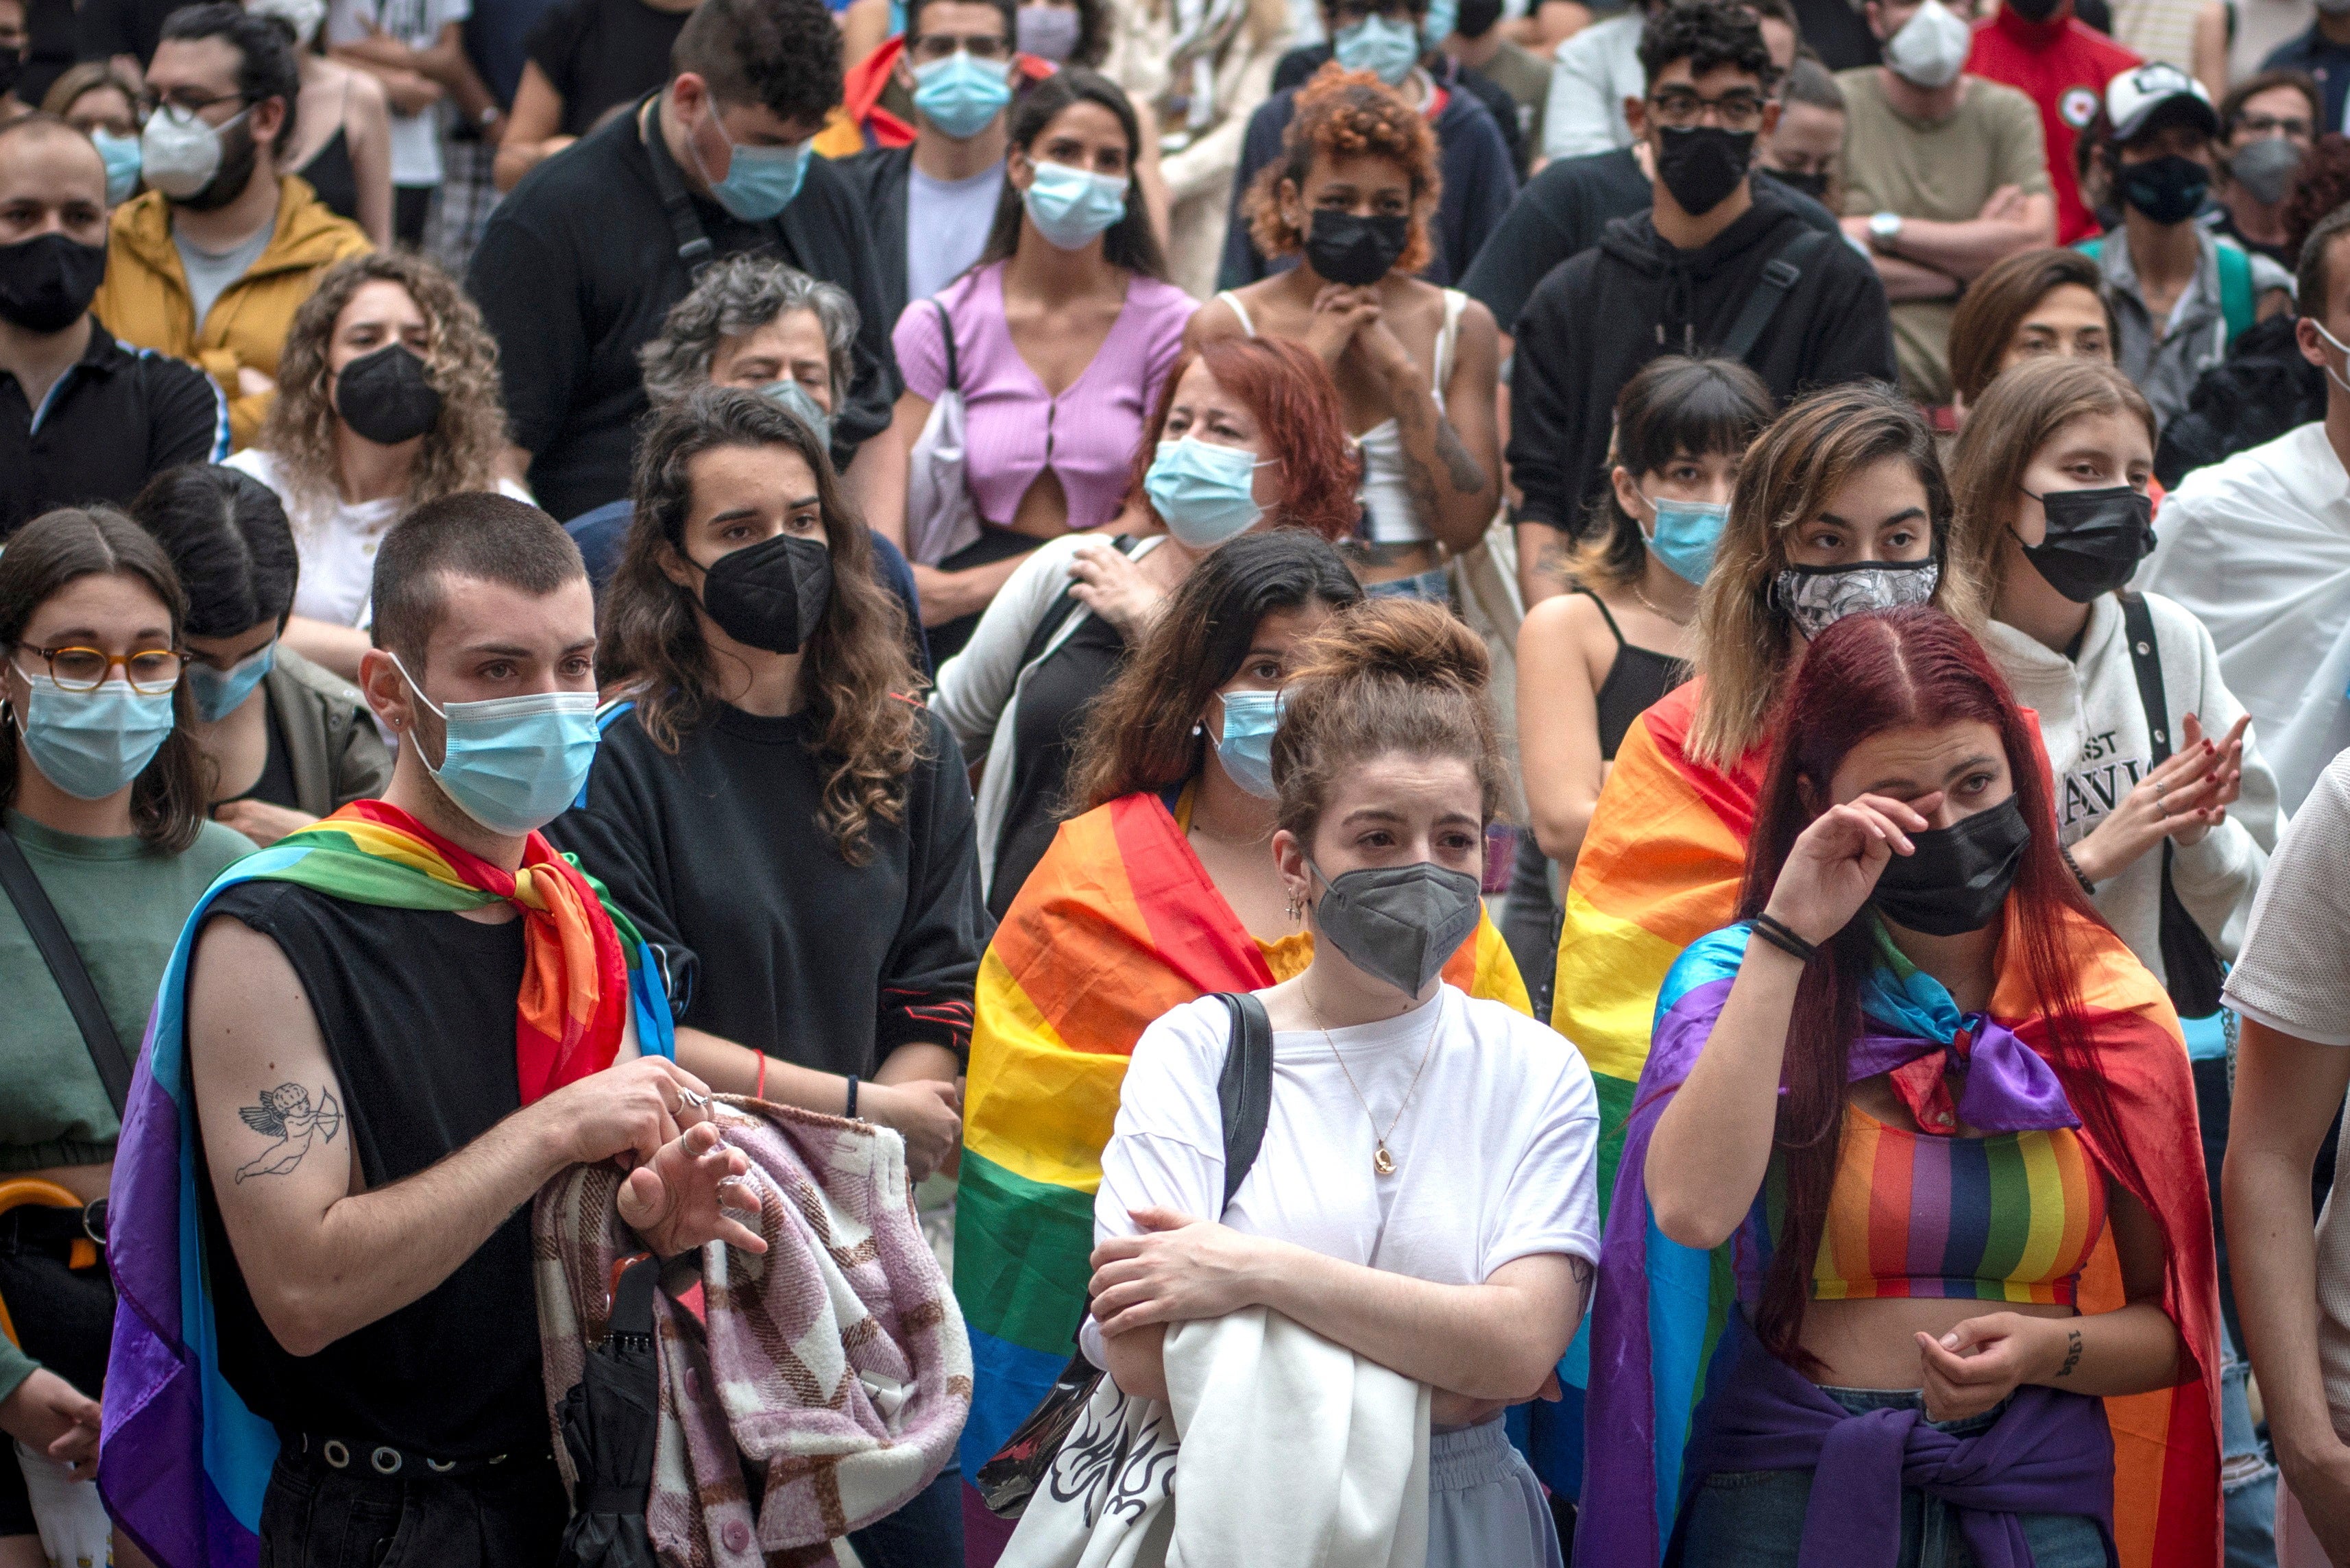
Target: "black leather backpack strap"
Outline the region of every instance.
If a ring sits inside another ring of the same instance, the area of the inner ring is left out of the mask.
[[[1217,993],[1231,1017],[1231,1037],[1218,1087],[1225,1155],[1224,1203],[1227,1207],[1258,1156],[1267,1124],[1273,1075],[1273,1030],[1263,1002],[1251,993]]]

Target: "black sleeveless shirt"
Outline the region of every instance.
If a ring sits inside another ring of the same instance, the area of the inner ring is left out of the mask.
[[[224,891],[212,908],[275,940],[302,981],[343,1092],[346,1121],[368,1189],[378,1189],[433,1165],[519,1108],[514,1014],[524,970],[523,923],[484,924],[446,912],[405,910],[347,902],[288,882],[251,881]],[[288,1355],[263,1324],[231,1251],[209,1179],[201,1188],[224,1375],[256,1414],[285,1429],[364,1444],[388,1443],[443,1459],[545,1453],[548,1447],[526,1203],[446,1280],[417,1300],[304,1359]]]
[[[1627,642],[1602,598],[1586,587],[1573,590],[1590,597],[1617,642],[1617,654],[1607,675],[1596,694],[1597,722],[1603,759],[1612,762],[1632,722],[1644,711],[1688,680],[1690,670],[1685,660]]]
[[[357,176],[344,129],[338,126],[329,140],[319,148],[306,166],[293,172],[309,183],[319,201],[338,216],[354,223],[359,222]]]

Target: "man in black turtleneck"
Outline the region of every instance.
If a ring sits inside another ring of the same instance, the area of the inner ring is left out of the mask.
[[[1518,320],[1512,393],[1511,473],[1523,498],[1517,514],[1520,580],[1528,604],[1564,590],[1565,556],[1601,480],[1617,392],[1645,362],[1664,353],[1742,358],[1783,400],[1823,384],[1896,375],[1886,295],[1868,261],[1842,239],[1806,224],[1793,204],[1747,176],[1754,140],[1776,124],[1775,70],[1752,13],[1723,0],[1698,0],[1669,8],[1647,24],[1640,47],[1648,96],[1626,106],[1636,136],[1648,141],[1655,172],[1652,210],[1609,223],[1599,244],[1559,265],[1536,289]]]

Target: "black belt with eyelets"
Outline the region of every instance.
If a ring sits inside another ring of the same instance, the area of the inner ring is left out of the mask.
[[[281,1433],[281,1444],[286,1452],[302,1455],[332,1469],[371,1473],[387,1479],[429,1477],[460,1479],[487,1476],[522,1470],[540,1463],[552,1463],[550,1452],[502,1454],[484,1459],[442,1459],[394,1446],[303,1433]]]

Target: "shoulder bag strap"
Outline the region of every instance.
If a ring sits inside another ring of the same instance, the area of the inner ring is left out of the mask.
[[[2142,595],[2126,591],[2119,595],[2125,619],[2125,633],[2141,701],[2148,724],[2151,748],[2151,766],[2158,767],[2172,754],[2161,669],[2151,613]]]
[[[1227,1208],[1257,1158],[1267,1123],[1273,1073],[1273,1031],[1263,1002],[1252,993],[1218,993],[1231,1016],[1231,1037],[1218,1087],[1225,1153],[1224,1203]]]
[[[72,939],[13,835],[0,829],[0,882],[43,958],[80,1032],[91,1061],[120,1119],[126,1108],[131,1079],[131,1064]]]
[[[1762,276],[1717,353],[1721,358],[1743,361],[1758,342],[1783,303],[1803,276],[1802,268],[1790,257],[1807,256],[1816,247],[1812,242],[1825,239],[1825,235],[1806,226],[1764,265]]]
[[[940,322],[945,359],[948,389],[960,394],[961,390],[956,345],[951,318],[943,302],[933,296],[929,302],[936,312]]]

